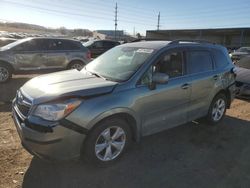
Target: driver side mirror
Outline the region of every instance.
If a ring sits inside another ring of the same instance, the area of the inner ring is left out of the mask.
[[[149,86],[150,89],[153,90],[156,88],[156,84],[164,84],[168,83],[169,79],[169,76],[167,74],[163,73],[161,73],[157,72],[153,74],[152,81]]]
[[[164,84],[168,82],[169,78],[169,76],[167,74],[163,73],[154,73],[153,76],[152,81],[157,84]]]

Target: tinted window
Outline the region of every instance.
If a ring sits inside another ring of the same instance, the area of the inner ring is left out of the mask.
[[[215,60],[216,66],[218,68],[222,68],[227,66],[229,62],[228,63],[228,58],[226,56],[223,52],[218,50],[214,50],[213,52]]]
[[[103,46],[103,42],[102,41],[98,41],[94,43],[94,46],[97,48],[102,48]]]
[[[163,56],[156,65],[155,67],[155,71],[158,72],[167,74],[170,78],[181,76],[182,76],[184,72],[183,65],[183,59],[182,52],[171,52],[173,53],[169,53]]]
[[[117,45],[115,44],[117,43],[110,41],[104,41],[104,46],[110,48],[111,48]]]
[[[209,71],[213,69],[213,65],[210,53],[207,51],[192,51],[187,53],[188,61],[189,73],[196,73]]]
[[[80,47],[80,42],[79,44],[76,42],[68,40],[51,40],[49,46],[49,50],[78,50],[82,47]]]
[[[15,48],[15,50],[20,51],[36,51],[45,50],[47,49],[47,45],[46,43],[47,41],[43,39],[34,39],[30,40],[21,44],[17,45]]]
[[[66,50],[79,50],[80,48],[80,47],[79,43],[72,41],[63,41],[63,48]]]

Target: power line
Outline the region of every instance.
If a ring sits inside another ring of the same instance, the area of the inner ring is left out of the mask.
[[[27,7],[34,9],[36,9],[42,11],[51,12],[49,13],[53,14],[57,13],[69,16],[75,16],[87,18],[86,17],[93,19],[104,20],[110,19],[109,17],[99,16],[92,16],[91,14],[91,16],[87,14],[82,14],[69,12],[53,9],[49,9],[36,6],[24,4],[22,3],[15,2],[4,0],[3,1],[10,4],[14,4],[20,6],[28,8]],[[145,25],[145,23],[143,22],[137,22],[129,20],[123,19],[124,20],[119,20],[126,23],[135,23],[143,25]]]
[[[138,18],[138,16],[136,16],[136,20],[138,21],[130,21],[135,18],[132,14],[127,14],[127,16],[126,17],[122,15],[120,15],[120,18],[122,18],[122,21],[126,23],[133,23],[131,22],[136,23],[142,25],[147,21],[151,22],[150,21],[148,17],[147,19],[145,18]],[[167,19],[167,23],[176,22],[174,23],[178,22],[181,23],[185,21],[185,22],[188,21],[192,21],[192,19],[189,19],[187,18],[193,15],[187,15],[183,16],[186,18],[175,19],[177,18],[173,19],[170,18],[172,17],[169,17],[170,19]],[[96,16],[92,16],[84,14],[84,16],[94,18],[98,17]],[[82,10],[78,8],[79,9],[74,8],[76,9],[72,9],[70,10],[77,11],[82,11]],[[241,17],[241,15],[244,16],[241,14],[236,14],[235,17]],[[68,7],[63,6],[59,5],[59,7],[66,8],[68,9]],[[106,18],[108,14],[105,11],[105,18]],[[102,17],[103,17],[103,13],[102,16],[97,16],[99,17],[98,19]],[[198,15],[196,15],[196,17],[201,17]],[[16,3],[18,2],[13,2],[12,0],[12,3]],[[72,13],[68,13],[66,14],[70,14]],[[211,15],[210,18],[208,19],[211,19]],[[29,6],[31,5],[26,5]],[[149,18],[152,19],[154,18]],[[72,5],[74,5],[73,3]],[[40,6],[39,8],[41,8]],[[162,19],[162,16],[161,17]],[[195,19],[196,21],[196,18]]]
[[[19,2],[8,0],[2,0],[2,2],[12,4],[23,7],[35,9],[41,12],[47,12],[54,15],[67,15],[67,17],[78,16],[78,17],[95,19],[98,20],[109,20],[114,16],[110,14],[110,11],[101,9],[100,11],[98,8],[98,13],[94,12],[88,13],[89,10],[84,13],[77,13],[83,11],[75,2],[68,5],[75,8],[70,8],[66,6],[58,5],[48,2],[47,4],[52,5],[50,6],[54,8],[46,8],[36,5],[39,3],[34,4],[34,0],[32,1],[33,5],[29,4],[25,2]],[[171,18],[171,14],[168,14],[166,18],[159,13],[159,24],[157,24],[157,29],[161,27],[160,23],[163,17],[166,24],[173,23],[177,24],[190,22],[195,23],[200,22],[204,22],[204,20],[215,21],[220,20],[224,22],[224,17],[217,16],[219,15],[227,14],[227,12],[232,8],[224,8],[220,9],[224,11],[217,12],[212,10],[207,9],[203,10],[197,10],[196,13],[199,12],[201,13],[194,15],[188,15],[174,14],[176,17]],[[143,12],[148,12],[142,16],[142,11],[139,10],[135,11],[130,10],[124,12],[123,8],[119,10],[119,24],[128,23],[142,25],[146,27],[150,26],[155,27],[153,23],[155,20],[154,16],[148,16],[152,13],[144,10]],[[246,18],[245,14],[248,13],[249,9],[247,5],[241,12],[232,16],[235,18]],[[72,12],[61,10],[56,9],[59,8],[70,10]],[[94,2],[88,2],[90,6],[94,6]],[[206,15],[211,16],[208,18],[205,17],[201,15]],[[96,14],[91,16],[91,13]],[[233,26],[233,22],[231,25]]]

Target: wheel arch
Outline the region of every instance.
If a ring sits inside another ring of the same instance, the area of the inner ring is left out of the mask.
[[[3,60],[0,59],[0,64],[2,64],[6,65],[10,67],[12,72],[15,70],[13,66],[10,62]]]
[[[229,89],[227,88],[225,89],[223,89],[219,90],[213,98],[213,99],[220,94],[222,94],[226,96],[227,102],[227,109],[229,109],[231,105],[231,94]]]
[[[136,116],[135,117],[135,113],[134,113],[128,109],[118,108],[120,109],[112,109],[111,111],[105,112],[100,115],[92,120],[88,125],[89,132],[90,132],[101,123],[104,121],[109,120],[107,119],[117,118],[125,120],[128,124],[131,131],[133,140],[137,142],[139,142],[139,141],[141,137],[141,133],[140,135],[141,130],[140,123],[141,123],[140,119]]]
[[[66,68],[69,68],[72,64],[76,62],[80,62],[85,65],[88,63],[85,63],[83,59],[77,58],[75,59],[71,59],[67,65]]]

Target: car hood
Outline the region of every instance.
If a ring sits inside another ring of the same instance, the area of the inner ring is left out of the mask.
[[[40,76],[34,78],[24,84],[21,90],[26,96],[32,98],[33,104],[36,104],[46,102],[57,99],[63,97],[84,97],[96,95],[100,95],[112,92],[112,91],[117,84],[117,82],[108,81],[102,78],[97,77],[85,71],[70,70],[66,71],[63,71]]]
[[[236,74],[237,74],[236,79],[236,81],[250,84],[250,69],[243,68],[237,67]]]

